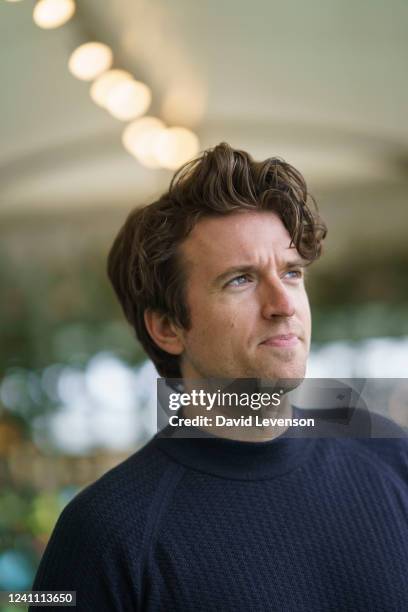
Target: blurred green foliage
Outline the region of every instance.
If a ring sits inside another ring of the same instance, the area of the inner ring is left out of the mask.
[[[3,298],[0,314],[0,321],[2,341],[0,347],[0,372],[14,365],[32,369],[41,368],[56,362],[84,364],[92,355],[101,350],[110,350],[125,360],[134,363],[143,359],[143,354],[130,328],[125,321],[106,277],[105,268],[106,253],[90,250],[69,261],[51,258],[45,267],[37,261],[26,260],[22,263],[14,261],[4,252],[0,252],[0,283],[3,289]]]

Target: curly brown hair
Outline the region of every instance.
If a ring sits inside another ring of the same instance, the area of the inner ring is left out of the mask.
[[[232,214],[239,211],[270,210],[278,214],[291,237],[291,242],[303,258],[311,262],[320,256],[327,229],[319,215],[315,201],[308,193],[304,177],[292,166],[276,156],[257,163],[246,151],[234,149],[225,142],[205,151],[200,157],[186,164],[175,173],[168,190],[155,202],[132,211],[115,239],[108,256],[108,275],[127,319],[135,331],[137,337],[162,377],[181,378],[179,356],[171,355],[157,346],[148,333],[143,319],[146,308],[167,315],[172,322],[185,329],[190,329],[189,309],[185,299],[186,271],[180,258],[179,247],[202,217]]]

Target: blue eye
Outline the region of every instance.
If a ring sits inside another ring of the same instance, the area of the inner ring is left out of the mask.
[[[302,278],[302,271],[300,270],[290,270],[292,271],[288,271],[285,275],[286,277],[289,273],[289,275],[295,275],[290,277],[295,279],[299,278]]]
[[[246,281],[248,280],[248,276],[246,275],[241,275],[234,278],[227,282],[226,286],[231,286],[235,287],[237,286],[241,286],[246,283],[240,282],[238,281],[241,281],[243,278],[245,282]]]

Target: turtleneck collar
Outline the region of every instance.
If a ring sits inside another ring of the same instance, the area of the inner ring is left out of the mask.
[[[162,451],[176,461],[187,467],[206,473],[229,479],[240,480],[258,480],[269,479],[291,471],[306,460],[316,441],[311,438],[306,438],[302,432],[302,428],[290,427],[281,435],[269,441],[255,442],[238,441],[219,437],[194,427],[183,427],[184,432],[179,432],[180,428],[168,425],[163,431],[158,433],[154,438],[155,442]],[[293,406],[293,418],[299,417],[299,410]],[[179,437],[186,434],[190,437]]]

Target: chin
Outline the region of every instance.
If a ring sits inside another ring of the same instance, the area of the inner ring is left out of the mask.
[[[257,353],[255,362],[256,366],[254,369],[260,372],[254,376],[267,379],[304,379],[306,371],[306,367],[308,355],[307,347],[301,343],[297,347],[290,349],[277,349],[273,347],[269,347],[266,353],[263,349],[262,354]]]
[[[300,381],[304,379],[306,371],[306,363],[280,363],[282,364],[271,365],[269,368],[261,367],[259,373],[255,375],[258,378],[273,380],[279,379],[280,380],[286,379],[289,386],[291,385],[291,380],[293,380],[293,388],[297,387],[300,383]]]

